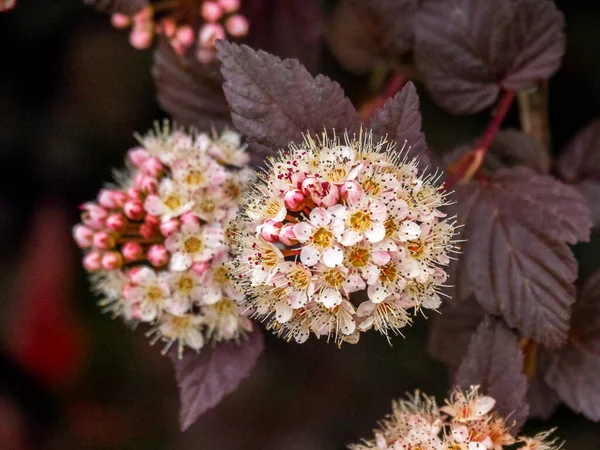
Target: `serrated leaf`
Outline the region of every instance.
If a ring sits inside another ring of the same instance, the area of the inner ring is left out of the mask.
[[[456,371],[467,352],[470,341],[472,336],[484,318],[484,312],[475,299],[472,297],[457,305],[449,305],[445,303],[441,310],[441,314],[433,319],[434,321],[428,339],[428,352],[435,358],[443,362],[449,367],[452,374]]]
[[[373,132],[375,139],[386,136],[395,141],[399,150],[406,144],[407,153],[409,157],[419,157],[419,167],[431,167],[436,157],[427,148],[424,134],[421,130],[421,116],[419,108],[419,98],[413,82],[409,82],[392,98],[387,100],[383,107],[378,109],[371,120],[369,125]]]
[[[321,43],[323,32],[323,21],[319,0],[254,0],[242,2],[241,12],[248,20],[250,24],[250,31],[245,43],[254,48],[259,48],[283,58],[294,58],[300,60],[313,74],[317,70],[320,57]]]
[[[314,77],[296,60],[282,60],[275,56],[262,51],[257,52],[246,46],[240,46],[223,41],[217,41],[217,47],[225,82],[224,87],[225,95],[231,107],[232,120],[236,128],[247,137],[252,150],[258,153],[270,154],[279,149],[287,148],[291,142],[299,142],[302,138],[302,134],[308,132],[315,134],[336,129],[340,135],[345,129],[358,130],[360,120],[356,111],[338,84],[321,75]]]
[[[185,351],[181,360],[174,354],[170,354],[175,370],[175,376],[179,387],[181,407],[180,412],[180,424],[183,431],[196,421],[198,417],[217,404],[227,395],[235,390],[243,379],[247,377],[255,365],[258,357],[262,351],[264,346],[262,333],[256,328],[247,338],[237,343],[232,341],[218,343],[212,348],[205,347],[198,354],[191,351]]]
[[[537,80],[549,78],[559,67],[565,48],[564,17],[551,0],[425,0],[416,15],[415,34],[415,61],[433,98],[438,104],[452,113],[461,114],[478,112],[492,105],[495,101],[501,88],[517,90],[532,86]]]
[[[472,385],[480,385],[480,392],[493,397],[496,401],[494,409],[502,416],[515,422],[515,427],[510,431],[515,435],[524,423],[529,413],[529,407],[526,400],[527,388],[527,379],[523,372],[523,355],[516,335],[500,320],[487,316],[478,327],[470,342],[467,354],[458,368],[455,380],[455,384],[465,389]]]
[[[536,364],[536,371],[534,375],[529,381],[529,386],[527,395],[527,399],[530,409],[529,418],[548,420],[557,408],[560,402],[556,391],[547,384],[544,378],[548,369],[548,360],[550,356],[546,350],[539,348]]]
[[[583,128],[567,146],[559,158],[557,165],[557,170],[560,176],[579,190],[586,199],[591,210],[592,216],[592,221],[595,227],[600,227],[600,120],[596,119]]]
[[[117,12],[129,15],[133,15],[149,3],[148,0],[84,0],[84,4],[91,6],[97,10],[103,12],[112,14]]]
[[[339,2],[331,18],[326,37],[332,52],[345,68],[355,73],[365,73],[379,66],[391,66],[412,49],[414,38],[413,33],[414,17],[418,8],[419,0],[344,0]]]
[[[193,126],[203,131],[210,131],[212,127],[219,129],[231,124],[229,110],[221,85],[222,79],[217,64],[203,64],[196,60],[192,52],[183,57],[176,54],[171,46],[165,39],[161,39],[154,53],[152,72],[157,90],[158,101],[162,108],[171,115],[179,123]]]
[[[518,328],[523,336],[549,347],[559,346],[565,342],[567,336],[571,306],[574,301],[575,289],[572,284],[577,274],[577,264],[567,244],[588,240],[590,229],[589,210],[579,192],[548,176],[540,175],[524,167],[499,170],[483,183],[473,182],[456,187],[456,204],[452,209],[466,226],[462,235],[467,241],[455,272],[455,300],[460,301],[473,294],[488,313],[503,316],[509,326]]]
[[[579,293],[577,302],[573,310],[572,325],[568,344],[554,353],[552,362],[545,376],[545,380],[551,387],[555,389],[561,399],[572,409],[583,414],[591,420],[600,421],[600,382],[598,376],[600,369],[600,269],[590,277],[583,286]]]

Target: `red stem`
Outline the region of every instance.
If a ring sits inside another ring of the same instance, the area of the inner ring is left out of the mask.
[[[359,111],[362,118],[366,120],[370,119],[378,109],[382,107],[389,98],[391,98],[405,86],[409,79],[398,72],[393,74],[386,84],[381,94],[378,95],[364,104]]]

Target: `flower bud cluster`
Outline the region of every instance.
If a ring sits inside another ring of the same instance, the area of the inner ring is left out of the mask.
[[[541,433],[533,437],[519,436],[515,438],[510,432],[511,426],[500,416],[492,410],[495,405],[495,398],[479,395],[477,386],[473,386],[465,393],[456,389],[444,406],[438,409],[435,399],[417,392],[406,400],[401,400],[393,403],[393,411],[381,422],[373,440],[365,440],[361,443],[350,445],[349,450],[501,450],[505,449],[526,450],[558,450],[562,445],[555,439],[548,439],[552,431]]]
[[[234,261],[234,278],[246,295],[244,303],[281,336],[303,342],[311,335],[333,337],[338,345],[345,341],[356,343],[360,333],[372,328],[387,336],[389,331],[399,334],[401,328],[412,321],[410,316],[423,308],[436,310],[441,303],[438,290],[448,277],[443,267],[450,262],[448,254],[453,248],[454,226],[439,209],[446,203],[444,192],[436,185],[437,176],[419,176],[416,161],[409,161],[394,149],[395,144],[384,141],[374,143],[371,134],[361,131],[360,137],[330,138],[325,134],[317,141],[308,135],[300,146],[293,145],[271,160],[243,204]],[[366,291],[361,302],[351,301],[350,294]]]
[[[96,200],[82,205],[81,223],[75,226],[73,232],[75,241],[85,252],[82,265],[91,273],[94,289],[104,297],[103,303],[113,314],[133,323],[145,322],[153,325],[153,342],[162,339],[169,346],[177,341],[180,353],[185,345],[198,350],[208,338],[216,341],[234,339],[252,327],[249,319],[240,315],[238,303],[244,297],[234,287],[228,277],[230,256],[225,240],[226,228],[237,212],[241,194],[254,177],[253,173],[246,165],[249,159],[237,133],[225,130],[220,136],[175,129],[171,131],[167,122],[164,127],[139,139],[142,145],[128,151],[128,168],[118,175],[119,185],[100,190]]]
[[[169,41],[176,54],[183,55],[197,41],[196,56],[201,63],[208,63],[216,61],[216,53],[215,44],[217,39],[224,39],[228,36],[235,38],[242,38],[248,34],[249,24],[247,20],[239,11],[241,4],[241,0],[203,0],[181,1],[165,0],[146,5],[131,17],[120,12],[112,15],[111,22],[115,28],[123,29],[131,27],[130,36],[130,43],[134,48],[141,49],[147,48],[151,45],[155,35],[164,35]],[[201,23],[198,29],[197,22]]]

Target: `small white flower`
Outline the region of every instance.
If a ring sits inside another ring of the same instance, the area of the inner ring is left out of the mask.
[[[218,224],[202,226],[194,222],[189,222],[182,225],[180,232],[174,234],[168,237],[165,242],[165,246],[168,251],[172,253],[170,265],[171,270],[178,271],[184,271],[191,267],[194,262],[205,262],[211,259],[218,249],[224,245],[224,235],[223,230]]]
[[[171,179],[165,178],[160,183],[158,195],[150,195],[145,199],[144,207],[150,214],[161,217],[162,221],[166,222],[170,219],[185,213],[191,210],[193,206],[193,202],[190,198],[189,194],[184,188],[177,184]]]
[[[331,212],[324,208],[317,207],[312,210],[308,222],[300,222],[293,226],[293,230],[298,241],[303,244],[300,255],[300,259],[305,265],[310,267],[316,265],[319,261],[330,267],[334,267],[341,264],[343,260],[343,253],[342,248],[338,245],[334,236],[341,233],[341,229],[343,229],[343,222],[335,219]]]

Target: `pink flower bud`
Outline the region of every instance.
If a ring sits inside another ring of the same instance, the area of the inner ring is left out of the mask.
[[[115,244],[114,239],[110,234],[104,231],[100,231],[93,235],[93,246],[99,249],[106,250],[113,248]]]
[[[146,23],[152,20],[154,13],[152,6],[148,5],[146,5],[134,15],[133,20],[137,23]]]
[[[219,0],[218,3],[222,10],[226,13],[232,13],[236,11],[240,8],[240,0]]]
[[[311,198],[317,206],[324,206],[326,207],[335,205],[339,199],[339,190],[336,185],[310,177],[305,179],[302,184],[302,189],[305,195],[310,195]]]
[[[134,26],[134,27],[130,33],[129,38],[130,45],[136,49],[140,50],[148,48],[151,45],[153,36],[152,30],[145,27]]]
[[[91,246],[93,241],[93,237],[94,233],[92,229],[78,223],[73,229],[73,237],[77,244],[81,248],[86,248]]]
[[[179,230],[180,224],[178,220],[174,218],[166,222],[160,224],[160,230],[161,234],[165,237],[167,237],[173,234]]]
[[[199,218],[192,212],[187,212],[180,216],[180,220],[182,224],[189,224],[187,223],[199,224]]]
[[[228,18],[225,23],[225,27],[227,32],[232,36],[237,38],[247,36],[249,29],[249,24],[246,18],[241,15],[237,14]]]
[[[131,25],[132,21],[130,17],[124,14],[120,13],[114,13],[111,17],[111,22],[112,26],[118,29],[123,29],[128,27]]]
[[[188,48],[175,38],[172,39],[168,41],[176,54],[181,56],[182,55],[186,52],[187,49]]]
[[[172,38],[176,35],[177,27],[174,21],[175,20],[169,19],[167,18],[162,21],[162,28],[164,35],[168,38]]]
[[[136,147],[129,150],[127,154],[128,159],[137,167],[141,167],[144,162],[151,157],[148,151],[141,147]]]
[[[149,214],[147,214],[144,219],[144,221],[148,226],[153,228],[157,230],[159,229],[160,222],[160,218],[157,216]]]
[[[106,189],[101,189],[97,197],[98,203],[103,207],[109,209],[113,209],[117,207],[114,197],[113,191]]]
[[[128,275],[131,280],[133,284],[140,284],[141,280],[142,267],[134,267],[129,271]]]
[[[170,258],[170,254],[163,245],[153,245],[148,249],[147,259],[153,266],[158,267],[162,266],[168,263]]]
[[[287,209],[295,212],[299,211],[303,209],[306,203],[305,201],[305,197],[302,192],[298,189],[288,190],[284,195],[284,203]]]
[[[156,178],[142,174],[143,173],[138,173],[135,178],[135,187],[141,191],[147,193],[155,193],[158,188],[158,181]]]
[[[196,53],[196,57],[199,62],[204,64],[208,64],[216,60],[217,58],[216,54],[216,50],[212,49],[207,49],[200,47],[199,46]]]
[[[201,7],[201,14],[204,19],[208,22],[217,22],[221,17],[223,12],[221,8],[217,2],[213,1],[205,1]]]
[[[94,272],[102,269],[101,261],[102,257],[101,252],[93,251],[84,256],[82,263],[85,269],[90,272]]]
[[[200,28],[199,33],[199,40],[200,46],[210,48],[214,48],[216,40],[225,38],[225,32],[222,26],[218,24],[210,23],[206,23]]]
[[[108,211],[104,208],[94,203],[89,202],[91,203],[87,203],[80,208],[84,210],[84,215],[87,215],[91,220],[96,221],[101,220],[105,220],[108,215]]]
[[[139,243],[135,242],[127,242],[122,246],[121,251],[126,261],[130,262],[140,260],[144,256],[144,252],[143,248]]]
[[[210,266],[208,262],[195,262],[191,267],[192,269],[196,274],[201,275],[205,273],[206,271]]]
[[[110,253],[105,253],[102,257],[101,263],[103,268],[107,270],[113,270],[121,268],[123,264],[123,258],[121,254],[117,252],[108,252]]]
[[[151,157],[147,159],[142,165],[140,169],[146,175],[153,177],[157,177],[161,175],[164,169],[163,165],[158,158]]]
[[[129,188],[127,191],[128,201],[131,200],[142,202],[143,200],[143,193],[139,190],[136,188]]]
[[[90,228],[94,230],[101,230],[105,228],[105,221],[103,220],[94,220],[87,214],[82,215],[82,220],[83,224]]]
[[[125,204],[128,200],[129,198],[127,194],[127,193],[120,191],[114,191],[113,194],[113,198],[118,208],[123,208]]]
[[[353,203],[358,201],[362,196],[362,190],[358,183],[354,181],[348,181],[341,186],[339,190],[340,190],[340,196],[348,202]]]
[[[136,221],[143,219],[145,215],[145,211],[141,202],[134,200],[130,200],[125,204],[123,209],[125,216],[131,220]]]
[[[142,235],[145,239],[149,239],[155,235],[155,231],[153,227],[146,224],[142,224],[139,229],[140,235]]]
[[[287,224],[282,227],[279,233],[279,238],[280,242],[287,246],[292,246],[298,243],[295,233],[294,234],[293,228],[294,224]]]
[[[126,229],[127,225],[127,220],[123,214],[120,213],[110,214],[106,220],[106,226],[112,231],[120,233]]]
[[[195,37],[193,29],[189,26],[183,26],[178,28],[176,34],[176,38],[179,42],[188,47],[192,45]]]
[[[282,222],[276,222],[272,220],[267,220],[261,227],[260,231],[261,235],[266,241],[271,242],[276,242],[279,238],[279,234],[282,227]]]

